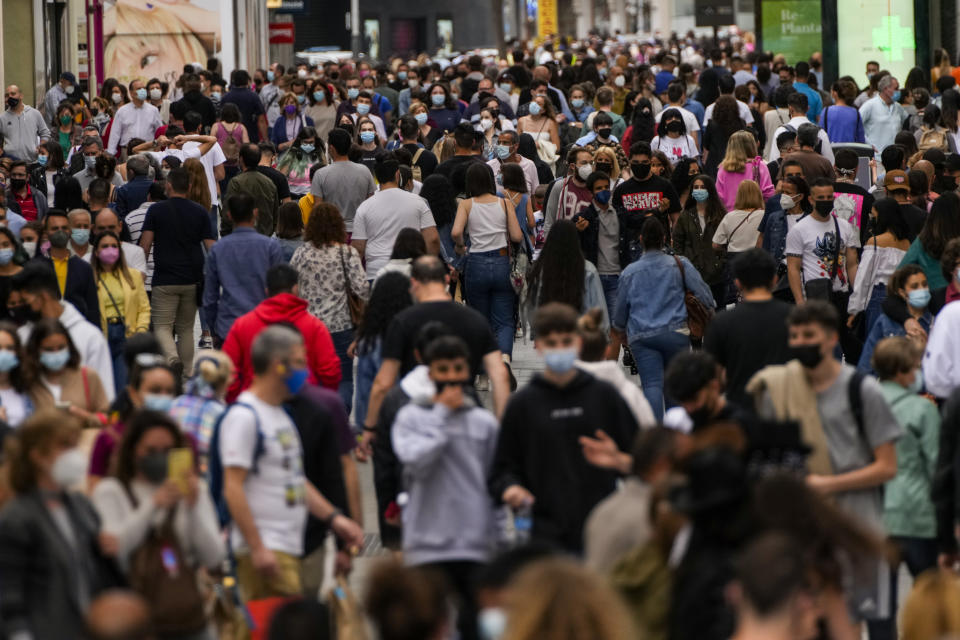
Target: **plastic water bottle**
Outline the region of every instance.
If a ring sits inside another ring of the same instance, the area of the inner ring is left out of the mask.
[[[514,541],[516,546],[521,546],[529,543],[531,537],[533,520],[532,504],[528,503],[524,503],[521,507],[515,509],[513,518],[514,524]]]

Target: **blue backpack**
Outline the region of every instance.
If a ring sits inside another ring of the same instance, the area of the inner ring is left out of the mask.
[[[256,436],[250,473],[258,473],[258,461],[265,451],[263,434],[258,415],[254,407],[246,403],[236,402],[228,407],[219,417],[214,427],[210,442],[208,453],[208,482],[210,491],[218,516],[221,527],[226,527],[231,521],[231,516],[223,494],[224,484],[223,474],[224,470],[222,461],[220,457],[220,438],[222,423],[231,410],[237,407],[244,408],[252,413],[255,420]]]

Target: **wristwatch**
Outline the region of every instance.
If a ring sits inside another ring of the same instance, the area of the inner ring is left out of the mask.
[[[322,521],[325,526],[329,528],[332,527],[332,523],[335,518],[344,514],[339,508],[334,508],[333,512],[325,519]]]

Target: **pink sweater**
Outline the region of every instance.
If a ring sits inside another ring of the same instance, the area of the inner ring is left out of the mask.
[[[726,172],[721,165],[717,175],[716,186],[719,196],[729,212],[734,209],[738,189],[741,182],[748,179],[757,181],[765,201],[775,194],[775,188],[773,184],[767,166],[759,156],[747,162],[744,171],[736,173]]]

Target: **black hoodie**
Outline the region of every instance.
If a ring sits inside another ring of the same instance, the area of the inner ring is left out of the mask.
[[[576,377],[564,387],[557,387],[540,375],[535,376],[529,384],[511,397],[504,414],[489,484],[492,497],[499,502],[505,489],[516,483],[533,493],[533,538],[554,542],[571,552],[582,552],[584,523],[591,510],[615,489],[617,473],[592,466],[585,458],[578,440],[582,435],[593,436],[598,429],[604,430],[617,444],[621,451],[629,451],[638,428],[635,418],[615,387],[580,370]]]

